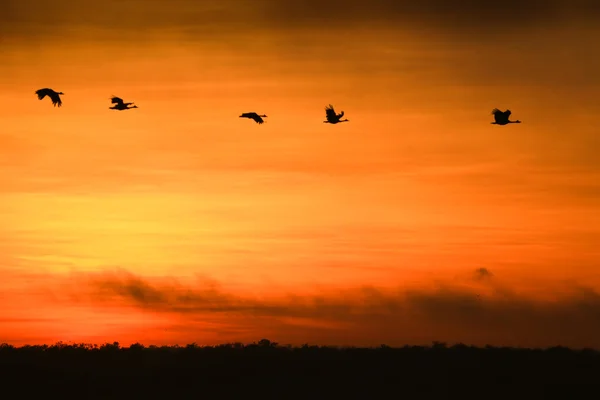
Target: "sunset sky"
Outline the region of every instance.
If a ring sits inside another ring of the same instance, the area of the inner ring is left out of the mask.
[[[600,46],[600,4],[596,1],[421,1],[153,0],[4,0],[0,10],[0,341],[17,345],[59,342],[173,344],[268,340],[292,344],[379,345],[427,344],[433,340],[495,345],[600,347]],[[62,108],[53,107],[49,99],[38,100],[33,91],[47,87],[64,92]],[[509,109],[523,124],[493,125],[492,108]],[[350,121],[339,125],[324,124],[324,107],[330,103]],[[140,108],[123,112],[109,110],[111,94],[136,103]],[[252,111],[268,115],[263,126],[237,116]]]

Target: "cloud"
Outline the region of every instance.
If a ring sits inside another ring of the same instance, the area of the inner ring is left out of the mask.
[[[216,282],[204,281],[195,286],[186,286],[173,279],[157,280],[147,279],[122,271],[96,275],[81,275],[75,278],[69,291],[71,301],[99,306],[132,306],[150,313],[165,313],[181,319],[180,331],[188,330],[190,336],[207,322],[220,323],[224,330],[275,339],[281,342],[318,341],[331,344],[398,344],[439,340],[468,343],[537,346],[563,345],[577,347],[600,347],[600,295],[594,288],[572,287],[562,293],[558,292],[553,300],[538,300],[522,295],[489,279],[480,280],[478,287],[443,283],[432,289],[406,288],[387,289],[367,286],[339,291],[325,291],[318,295],[287,295],[276,298],[243,296],[225,291]],[[492,274],[486,268],[475,270],[479,277],[489,278]],[[242,340],[234,335],[231,340]]]
[[[197,33],[216,32],[222,32],[243,22],[243,9],[227,6],[235,2],[224,0],[217,3],[174,0],[169,2],[132,0],[108,0],[94,3],[71,0],[60,0],[51,4],[41,0],[3,1],[0,10],[0,34],[41,38],[65,34],[82,35],[99,29],[104,31],[101,36],[107,38],[120,39],[124,33],[136,32],[135,39],[138,43],[149,33],[173,28],[192,29]],[[83,27],[83,31],[73,31]]]
[[[366,1],[362,0],[331,0],[327,1],[313,0],[298,2],[285,2],[268,0],[263,2],[267,17],[282,24],[300,24],[316,26],[323,24],[342,25],[368,23],[411,24],[432,25],[431,28],[450,28],[458,30],[469,29],[508,29],[517,27],[528,28],[532,26],[571,20],[579,21],[597,16],[600,10],[598,3],[586,0],[576,1],[554,0],[532,0],[525,3],[517,0],[511,0],[499,2],[488,2],[477,0],[465,0],[450,2],[442,0],[403,1],[381,0]]]
[[[493,274],[486,268],[479,268],[475,270],[475,279],[478,280],[482,280],[489,279],[493,277]]]
[[[283,1],[279,0],[226,0],[210,1],[174,0],[170,1],[126,0],[106,0],[95,4],[72,0],[62,0],[49,3],[41,0],[4,0],[0,9],[0,32],[42,36],[67,27],[80,26],[94,27],[114,30],[115,35],[124,30],[138,30],[138,38],[146,31],[168,28],[179,28],[188,32],[221,34],[230,30],[249,28],[275,28],[284,30],[298,28],[341,28],[346,29],[358,26],[387,26],[397,28],[417,25],[421,28],[464,31],[475,30],[503,30],[515,28],[528,28],[568,22],[579,23],[596,19],[600,13],[599,2],[584,0],[545,0],[486,2],[475,0],[466,0],[450,2],[443,0],[370,0],[328,0]]]

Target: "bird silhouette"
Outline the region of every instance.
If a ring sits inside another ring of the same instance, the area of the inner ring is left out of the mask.
[[[255,112],[250,112],[248,113],[244,113],[239,116],[241,118],[246,118],[253,119],[256,123],[261,124],[265,123],[263,122],[265,121],[261,118],[263,117],[267,118],[267,115],[259,115]]]
[[[520,119],[515,121],[510,121],[509,118],[511,114],[511,111],[507,109],[507,110],[503,112],[496,108],[492,111],[492,115],[494,115],[495,122],[491,122],[491,124],[505,125],[511,123],[521,123]]]
[[[48,96],[51,100],[54,106],[57,107],[55,106],[61,107],[62,103],[61,97],[59,96],[65,94],[61,92],[57,92],[49,88],[44,88],[36,91],[35,94],[37,94],[39,100],[41,100],[45,97]]]
[[[342,112],[340,114],[336,114],[333,106],[330,104],[329,106],[325,108],[326,114],[326,118],[327,120],[322,122],[327,123],[336,124],[340,122],[345,122],[350,121],[347,119],[341,120],[341,119],[344,115],[344,111],[340,111]]]
[[[120,98],[113,95],[111,98],[111,103],[116,105],[112,107],[109,107],[109,109],[122,110],[128,110],[134,108],[139,108],[133,103],[124,103],[123,99]],[[128,106],[133,106],[131,107]]]

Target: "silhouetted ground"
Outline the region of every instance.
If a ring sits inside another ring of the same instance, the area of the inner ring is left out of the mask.
[[[459,345],[449,347],[442,343],[434,343],[431,347],[407,346],[400,348],[336,348],[305,345],[301,347],[281,346],[264,339],[249,346],[237,343],[211,347],[187,346],[163,347],[135,345],[123,349],[116,343],[97,346],[79,344],[69,345],[61,343],[51,346],[26,346],[17,348],[4,344],[0,346],[0,398],[12,399],[43,398],[116,399],[260,398],[288,399],[293,398],[325,399],[352,398],[375,399],[403,398],[407,399],[474,398],[532,399],[552,397],[565,399],[592,398],[600,393],[600,353],[593,350],[572,350],[560,347],[547,349],[481,348]]]

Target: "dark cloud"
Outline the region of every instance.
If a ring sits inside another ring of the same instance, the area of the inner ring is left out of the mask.
[[[89,39],[118,42],[121,47],[139,53],[145,44],[155,44],[174,39],[168,33],[176,34],[177,39],[217,43],[237,56],[249,56],[249,64],[279,70],[283,61],[300,68],[305,73],[315,74],[330,71],[372,76],[370,87],[404,85],[406,73],[424,85],[434,85],[438,94],[440,85],[498,86],[491,95],[489,107],[501,107],[501,89],[510,89],[511,96],[522,98],[539,92],[539,87],[554,87],[547,102],[564,113],[567,107],[578,109],[596,107],[592,101],[600,83],[600,58],[597,50],[598,30],[596,21],[600,20],[600,3],[584,0],[547,0],[488,2],[471,0],[452,2],[440,0],[406,1],[307,0],[302,1],[262,0],[174,1],[108,0],[94,4],[73,0],[50,2],[39,0],[3,1],[0,16],[0,39],[69,42]],[[424,100],[430,105],[438,97],[423,91]],[[577,96],[564,93],[575,86],[579,92]],[[465,94],[465,100],[480,104],[471,94]],[[269,61],[269,55],[277,54],[277,62]],[[451,91],[454,98],[461,96],[460,92]],[[202,60],[205,69],[209,60]],[[378,82],[377,75],[386,75]],[[15,62],[8,58],[7,65]]]
[[[375,22],[392,24],[425,25],[431,24],[431,28],[451,28],[459,30],[474,28],[482,29],[497,28],[528,28],[538,25],[592,19],[598,16],[600,11],[599,3],[586,0],[575,1],[557,0],[532,0],[525,2],[519,0],[497,1],[466,0],[456,1],[434,0],[411,1],[393,0],[335,0],[323,1],[319,0],[291,1],[266,0],[262,2],[267,16],[272,20],[287,24],[317,25],[328,24],[336,25],[357,24],[371,24]]]
[[[102,29],[101,38],[123,39],[123,35],[130,34],[135,30],[135,35],[126,39],[137,41],[144,39],[150,33],[166,29],[185,30],[192,29],[197,33],[222,33],[231,28],[236,28],[245,21],[243,7],[236,7],[236,1],[226,0],[212,3],[183,0],[164,1],[142,0],[108,0],[100,2],[83,2],[75,0],[61,0],[50,3],[42,0],[8,0],[3,2],[0,11],[0,34],[39,38],[69,35],[74,39],[86,33],[76,29],[84,28],[95,34],[94,29]]]
[[[263,28],[352,28],[357,26],[376,27],[387,26],[400,29],[407,26],[433,30],[446,29],[462,31],[498,29],[527,28],[552,24],[592,22],[600,16],[600,3],[586,0],[530,0],[526,2],[514,0],[490,2],[475,0],[452,1],[438,0],[405,1],[401,0],[331,0],[327,1],[317,0],[289,1],[279,0],[229,0],[207,1],[178,0],[164,1],[138,0],[107,0],[100,2],[83,2],[75,0],[63,0],[51,2],[40,0],[5,0],[0,7],[0,33],[39,36],[47,35],[67,27],[83,26],[112,29],[116,35],[125,30],[136,30],[138,39],[148,31],[165,28],[172,28],[206,34],[218,34],[247,27]]]
[[[493,277],[493,274],[486,268],[479,268],[475,270],[475,279],[478,280],[482,280],[489,279]]]
[[[398,289],[394,290],[366,287],[316,296],[288,296],[276,299],[242,297],[222,290],[218,284],[209,281],[194,287],[182,285],[174,280],[153,282],[131,274],[121,273],[92,275],[75,279],[77,289],[70,288],[75,300],[95,304],[131,305],[150,312],[178,315],[188,321],[190,333],[199,328],[195,324],[221,318],[229,327],[263,336],[270,334],[284,341],[309,337],[331,342],[384,343],[396,344],[413,340],[440,340],[469,342],[477,344],[535,345],[600,346],[600,294],[591,288],[574,287],[564,293],[559,301],[538,301],[527,298],[497,284],[482,283],[483,287],[470,289],[444,284],[433,290]],[[490,271],[483,269],[478,270],[479,276],[490,277]],[[478,294],[482,288],[487,294]]]

